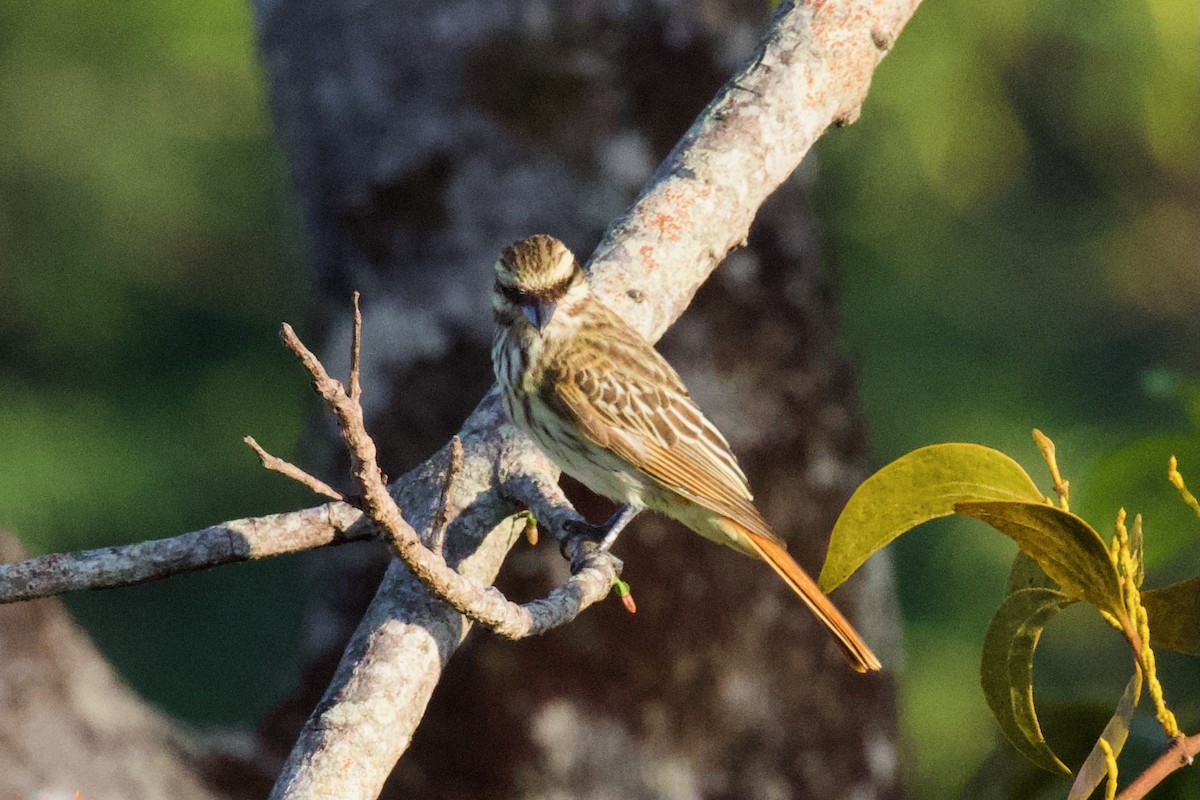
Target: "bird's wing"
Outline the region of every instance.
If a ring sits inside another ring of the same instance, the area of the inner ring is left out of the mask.
[[[546,382],[546,400],[560,414],[574,421],[578,430],[660,484],[703,507],[726,516],[776,544],[784,544],[756,510],[745,477],[724,437],[697,407],[676,373],[655,349],[629,329],[600,333],[591,341],[577,341],[571,351],[577,358],[565,359],[554,370],[553,379]]]

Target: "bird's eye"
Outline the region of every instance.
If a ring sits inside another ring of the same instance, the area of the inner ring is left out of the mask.
[[[526,293],[519,290],[514,287],[499,284],[499,290],[507,300],[515,305],[525,305],[531,302],[532,298]]]

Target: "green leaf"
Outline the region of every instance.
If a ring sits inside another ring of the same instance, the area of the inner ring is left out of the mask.
[[[1046,504],[1011,502],[966,502],[955,505],[955,512],[982,520],[1016,541],[1022,551],[1035,560],[1048,576],[1062,587],[1063,592],[1077,599],[1083,599],[1120,619],[1126,618],[1117,572],[1111,561],[1108,548],[1099,535],[1083,519]]]
[[[1128,737],[1130,723],[1139,700],[1142,683],[1141,669],[1137,669],[1129,681],[1117,705],[1116,711],[1102,732],[1100,739],[1107,741],[1115,757],[1119,755]],[[1086,800],[1107,775],[1106,755],[1097,742],[1081,766],[1068,796],[1068,800]]]
[[[981,662],[981,684],[987,701],[1006,739],[1031,762],[1050,771],[1070,776],[1070,771],[1053,752],[1045,741],[1038,723],[1033,701],[1032,678],[1033,655],[1044,626],[1058,611],[1076,601],[1064,593],[1050,589],[1034,588],[1016,591],[1008,597],[995,614],[985,638]]]
[[[1162,647],[1200,657],[1200,575],[1161,589],[1147,590],[1141,593],[1142,603],[1147,612],[1152,647]]]
[[[1009,595],[1022,589],[1037,588],[1045,588],[1057,590],[1061,590],[1059,584],[1051,579],[1039,565],[1036,561],[1022,551],[1018,550],[1010,570],[1007,589]]]
[[[821,590],[828,592],[838,586],[873,554],[903,533],[926,521],[952,514],[956,503],[972,500],[1003,500],[1041,502],[1043,497],[1031,479],[1017,463],[1001,452],[976,444],[950,443],[920,448],[892,462],[867,479],[855,492],[841,513],[832,533],[828,554],[819,579]]]

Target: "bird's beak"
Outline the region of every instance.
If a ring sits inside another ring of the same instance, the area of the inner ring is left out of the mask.
[[[533,325],[540,331],[548,324],[552,316],[556,306],[556,301],[546,300],[539,299],[527,304],[521,306],[521,310],[528,320]]]

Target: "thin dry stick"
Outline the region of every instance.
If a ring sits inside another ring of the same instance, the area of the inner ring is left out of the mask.
[[[360,304],[360,293],[356,290],[353,294],[353,325],[351,349],[351,363],[349,373],[349,396],[352,401],[359,402],[362,394],[360,376],[362,318]]]
[[[406,521],[387,488],[376,460],[376,446],[365,429],[362,406],[339,382],[329,375],[317,357],[303,344],[289,324],[282,325],[281,338],[310,372],[316,389],[338,421],[340,433],[350,455],[352,472],[361,490],[361,508],[385,536],[400,559],[432,594],[446,602],[456,611],[506,637],[518,639],[537,634],[571,621],[585,608],[607,595],[618,575],[619,561],[582,536],[570,543],[573,564],[579,568],[564,585],[555,589],[547,598],[520,605],[507,600],[495,587],[478,585],[449,567],[439,554],[423,546],[415,529]],[[356,309],[350,371],[353,386],[357,381],[361,316]]]
[[[271,454],[264,450],[252,436],[247,436],[242,440],[254,450],[259,457],[263,467],[271,471],[275,471],[304,485],[316,494],[323,495],[337,501],[344,501],[344,496],[322,481],[287,461]]]
[[[437,511],[431,528],[429,549],[438,554],[445,556],[443,552],[446,528],[448,522],[450,502],[455,480],[462,469],[463,453],[461,438],[455,434],[450,441],[449,461]]]
[[[1200,751],[1200,733],[1187,737],[1178,737],[1173,740],[1167,751],[1122,791],[1117,796],[1116,800],[1140,800],[1156,787],[1169,775],[1180,768],[1191,765]]]

